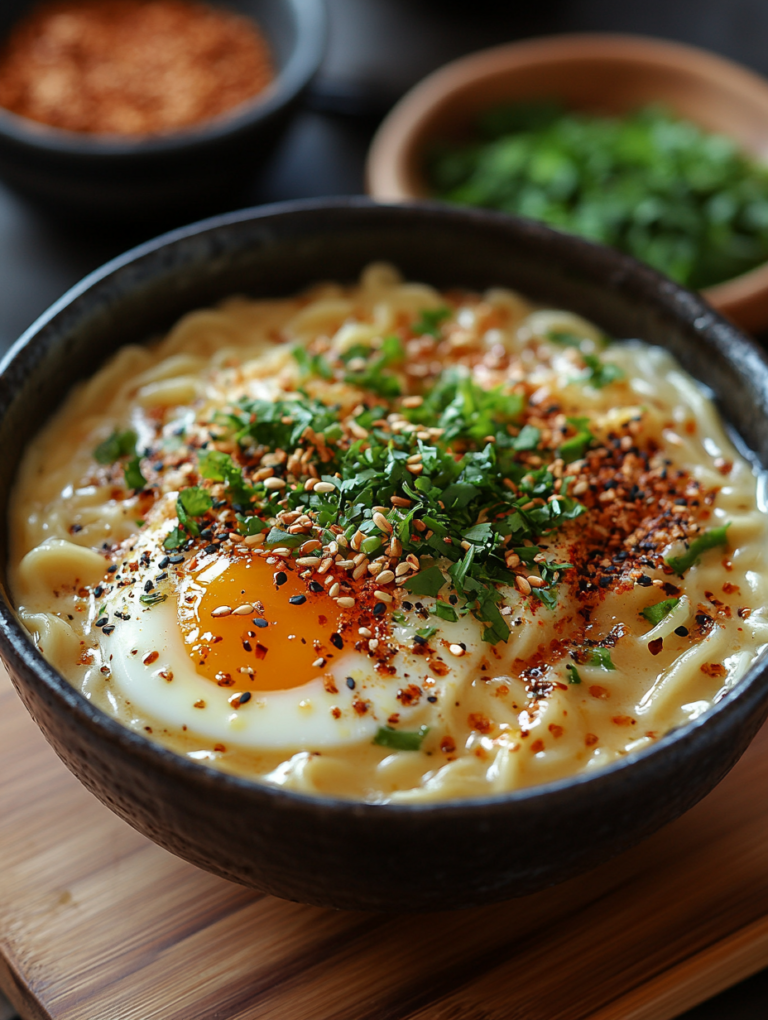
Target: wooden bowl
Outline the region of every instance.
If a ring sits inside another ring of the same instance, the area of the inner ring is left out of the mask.
[[[662,104],[708,131],[727,135],[754,157],[768,159],[768,81],[728,60],[682,44],[631,36],[593,34],[548,37],[501,46],[457,60],[430,75],[399,102],[384,121],[372,142],[367,165],[368,194],[381,201],[403,201],[430,196],[422,169],[426,152],[434,141],[463,135],[472,128],[478,114],[497,103],[559,98],[569,107],[602,114],[621,114],[651,103]],[[702,294],[709,303],[743,328],[757,331],[768,327],[768,264],[764,264],[736,278],[706,289]]]
[[[443,288],[508,286],[551,306],[573,309],[615,336],[637,337],[670,349],[684,367],[712,390],[721,410],[764,466],[768,468],[768,358],[756,345],[693,295],[623,254],[533,222],[490,212],[439,205],[377,206],[361,198],[236,212],[159,238],[103,267],[66,295],[19,340],[0,368],[0,654],[26,707],[65,764],[108,807],[164,848],[225,878],[287,898],[339,908],[412,911],[459,908],[524,895],[598,865],[680,815],[714,787],[738,759],[768,714],[766,654],[706,713],[660,738],[651,748],[630,754],[598,771],[501,795],[420,805],[371,804],[303,794],[231,775],[174,753],[119,724],[70,685],[37,651],[13,610],[5,579],[8,497],[24,448],[77,381],[89,378],[120,346],[158,336],[186,312],[239,293],[259,297],[290,295],[321,279],[355,280],[365,265],[379,258],[396,263],[407,277]]]

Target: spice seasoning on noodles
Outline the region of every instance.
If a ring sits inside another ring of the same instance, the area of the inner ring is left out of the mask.
[[[38,6],[15,26],[0,53],[0,105],[24,117],[62,129],[83,133],[137,136],[178,131],[222,115],[265,90],[274,76],[271,57],[265,40],[252,20],[193,0],[58,0]]]

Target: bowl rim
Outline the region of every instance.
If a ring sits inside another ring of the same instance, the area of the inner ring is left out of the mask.
[[[583,32],[534,37],[476,51],[441,66],[417,83],[394,105],[377,130],[368,151],[365,170],[366,193],[378,201],[431,200],[428,190],[414,164],[421,146],[429,136],[425,129],[433,115],[480,82],[496,78],[513,69],[564,63],[600,61],[680,69],[727,88],[732,93],[764,106],[768,124],[768,80],[757,72],[730,59],[690,44],[650,36],[608,32]],[[757,293],[768,289],[768,260],[744,272],[703,289],[701,294],[723,314],[738,317],[747,329],[765,325],[766,314],[752,307]],[[766,128],[766,149],[768,153],[768,132]]]
[[[328,31],[328,18],[325,0],[283,0],[293,15],[296,28],[296,43],[284,66],[263,91],[215,117],[177,131],[141,136],[123,136],[70,131],[27,118],[0,106],[0,140],[16,146],[66,158],[92,159],[107,163],[126,157],[150,157],[197,149],[241,135],[257,124],[271,119],[278,111],[291,103],[303,90],[317,71],[324,53]]]
[[[98,739],[105,738],[142,765],[172,776],[182,783],[218,790],[222,794],[248,795],[251,805],[259,801],[277,809],[299,809],[362,818],[418,815],[433,818],[462,813],[487,816],[508,811],[533,801],[553,803],[583,790],[621,784],[628,770],[653,769],[660,756],[684,750],[686,745],[707,730],[712,737],[732,725],[731,716],[753,711],[768,694],[768,645],[752,664],[740,681],[703,714],[662,735],[653,745],[630,753],[605,766],[554,781],[496,794],[414,804],[361,801],[334,796],[305,794],[255,779],[249,779],[190,759],[123,725],[80,693],[38,652],[5,596],[5,579],[0,584],[0,652],[3,661],[33,683],[45,699],[57,701]],[[602,272],[644,279],[655,286],[656,307],[722,346],[736,347],[751,372],[760,373],[768,389],[768,356],[755,341],[718,315],[698,296],[627,255],[575,236],[559,233],[541,223],[482,209],[449,206],[439,203],[386,204],[359,197],[298,200],[251,208],[215,216],[168,232],[135,247],[98,268],[65,293],[28,328],[0,360],[0,417],[12,396],[5,382],[10,367],[28,373],[35,370],[35,341],[62,316],[71,328],[78,301],[110,282],[116,274],[185,241],[243,225],[324,214],[353,218],[356,210],[378,216],[442,218],[445,222],[467,222],[483,227],[521,231],[538,238],[553,238],[572,255],[596,259]]]

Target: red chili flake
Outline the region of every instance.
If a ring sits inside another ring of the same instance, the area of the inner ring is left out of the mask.
[[[143,658],[143,664],[150,665],[156,661],[159,657],[159,652],[153,651],[146,654]]]
[[[328,693],[334,694],[339,692],[333,676],[329,674],[326,674],[323,679],[324,690]]]
[[[470,713],[468,716],[468,725],[472,729],[482,733],[488,733],[491,728],[491,721],[482,713]]]
[[[585,744],[589,747],[593,746],[597,744],[599,739],[597,735],[588,732],[585,736]]]
[[[257,659],[262,660],[264,659],[268,651],[268,647],[259,642],[256,643],[255,650],[255,655]]]
[[[428,662],[431,672],[438,676],[442,677],[448,674],[451,668],[440,658],[436,658]]]
[[[613,717],[612,718],[612,722],[616,725],[621,726],[625,726],[636,725],[636,720],[628,715],[618,715]]]
[[[331,708],[331,713],[333,717],[333,718],[338,719],[340,718],[342,713],[341,712],[340,708],[336,707]]]
[[[367,713],[369,706],[368,702],[362,700],[357,697],[353,702],[353,708],[356,713],[361,716]]]
[[[660,637],[648,643],[648,649],[653,656],[658,655],[662,651],[663,647],[663,638]]]
[[[398,701],[404,706],[417,704],[421,697],[423,692],[418,686],[412,684],[407,687],[399,689],[396,696]]]
[[[396,726],[400,720],[400,713],[392,713],[388,718],[387,723],[392,726]]]
[[[451,736],[447,735],[441,739],[440,750],[445,754],[452,754],[456,751],[456,746],[455,742]]]
[[[610,697],[609,691],[604,687],[597,685],[592,685],[589,689],[589,693],[593,698],[605,700]]]
[[[530,746],[530,751],[535,754],[544,751],[544,745],[543,740],[537,738]]]
[[[230,687],[234,685],[234,681],[230,673],[223,672],[217,673],[215,678],[219,687]]]
[[[222,753],[226,752],[226,746],[222,744],[218,743],[213,746],[213,750],[216,752]]]
[[[738,610],[738,615],[740,618],[745,620],[751,616],[752,610],[747,607],[743,607]]]
[[[553,723],[548,726],[549,732],[556,738],[560,738],[563,734],[564,730],[562,726]]]
[[[700,668],[702,672],[711,677],[722,679],[727,675],[727,670],[721,663],[708,663],[701,666]]]
[[[738,585],[733,584],[729,582],[725,582],[722,587],[723,592],[727,594],[735,594],[739,593],[740,589]]]

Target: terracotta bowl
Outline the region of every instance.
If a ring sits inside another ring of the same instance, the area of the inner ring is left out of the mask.
[[[639,37],[601,34],[556,36],[515,43],[480,52],[446,65],[415,87],[393,109],[376,134],[368,156],[367,185],[369,194],[380,201],[401,201],[430,197],[423,171],[425,153],[435,141],[463,136],[472,128],[479,113],[496,104],[542,98],[560,98],[568,107],[604,114],[620,114],[651,103],[660,103],[709,131],[728,135],[749,153],[764,160],[768,157],[768,81],[725,59],[685,45]],[[746,329],[757,331],[768,327],[768,263],[705,291],[704,296],[716,309]]]
[[[97,797],[129,823],[168,850],[223,877],[291,899],[344,908],[411,911],[457,908],[526,894],[600,864],[681,814],[708,792],[736,762],[768,713],[768,688],[763,657],[714,708],[642,752],[632,754],[601,771],[506,795],[422,806],[373,805],[303,795],[237,778],[177,755],[124,728],[77,692],[43,659],[16,618],[4,584],[7,500],[23,449],[77,381],[89,377],[119,346],[159,335],[184,313],[238,292],[258,297],[291,294],[320,279],[354,280],[371,259],[390,259],[409,277],[442,287],[511,286],[545,304],[575,309],[615,336],[638,337],[669,348],[688,370],[713,390],[724,414],[763,464],[768,465],[768,360],[752,342],[691,294],[623,255],[531,222],[486,212],[431,205],[380,207],[360,199],[241,212],[202,223],[153,241],[105,266],[65,296],[25,334],[3,362],[0,386],[0,653],[27,708],[63,761]]]

